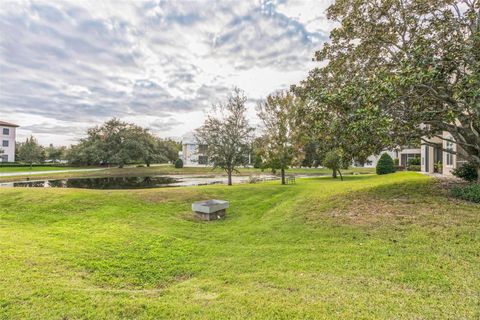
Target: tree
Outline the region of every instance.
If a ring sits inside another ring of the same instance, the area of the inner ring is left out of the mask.
[[[25,142],[19,144],[18,151],[18,160],[25,162],[30,164],[30,168],[32,168],[32,164],[40,162],[44,160],[45,158],[44,148],[38,144],[37,140],[31,135]]]
[[[332,176],[333,178],[337,178],[337,172],[339,173],[342,181],[343,181],[343,176],[340,169],[348,168],[349,164],[349,159],[344,157],[342,150],[337,149],[333,149],[335,150],[328,151],[325,155],[322,161],[323,166],[332,170]]]
[[[281,183],[285,185],[285,170],[291,165],[295,158],[295,131],[296,127],[295,122],[296,103],[294,95],[288,92],[280,92],[268,96],[266,100],[258,105],[258,117],[263,121],[263,136],[261,148],[261,155],[264,163],[264,167],[268,167],[274,169],[280,169],[281,173]]]
[[[333,78],[339,92],[357,91],[360,99],[353,99],[347,110],[351,114],[375,111],[371,123],[373,129],[388,123],[390,135],[389,146],[406,145],[413,139],[436,137],[448,141],[439,132],[448,130],[466,159],[478,163],[476,171],[480,171],[480,49],[480,1],[429,0],[423,1],[407,0],[403,1],[393,0],[378,1],[364,0],[337,0],[327,11],[327,17],[338,22],[339,26],[331,32],[331,41],[316,53],[316,60],[327,65],[311,71],[308,81],[311,88],[320,87],[314,83],[325,84],[325,78]],[[431,144],[427,139],[423,139],[423,144]],[[450,149],[445,152],[456,153]],[[365,135],[364,140],[371,139]]]
[[[396,172],[395,171],[395,167],[394,162],[392,158],[389,154],[385,153],[383,153],[380,157],[376,167],[376,173],[379,175],[387,174]]]
[[[53,144],[51,144],[45,149],[46,157],[47,159],[52,160],[53,164],[54,163],[60,160],[63,160],[66,153],[66,147],[62,146],[58,147],[53,146]]]
[[[159,148],[158,152],[163,155],[167,162],[168,161],[172,163],[178,158],[178,154],[181,149],[181,143],[173,141],[174,140],[166,139],[164,140],[160,139],[159,142]]]
[[[221,168],[227,173],[228,179],[228,185],[232,185],[232,172],[238,172],[237,167],[248,164],[248,157],[253,129],[249,124],[245,114],[247,110],[245,104],[247,99],[243,92],[235,87],[233,94],[229,96],[227,102],[219,105],[212,108],[212,113],[208,115],[202,127],[196,130],[196,139],[199,145],[206,145],[206,155],[214,168]]]
[[[318,143],[314,141],[310,141],[305,143],[303,150],[304,151],[304,155],[301,164],[302,167],[318,167],[320,160],[318,154]]]
[[[163,140],[153,136],[148,130],[139,126],[113,118],[100,126],[90,128],[87,132],[87,137],[80,140],[79,144],[71,147],[68,153],[69,162],[73,164],[84,164],[88,165],[99,164],[117,165],[121,167],[130,162],[142,162],[147,164],[147,166],[154,162],[162,162],[168,159],[165,153]]]
[[[329,73],[323,68],[312,77],[292,88],[296,95],[302,99],[296,115],[298,130],[303,146],[303,152],[306,158],[307,148],[314,148],[309,152],[313,152],[320,162],[316,164],[323,164],[326,154],[332,150],[341,154],[342,162],[350,164],[354,161],[365,163],[369,155],[380,153],[390,141],[388,125],[388,120],[379,119],[380,110],[371,105],[360,112],[354,110],[352,106],[356,104],[367,104],[368,91],[361,82],[342,88],[342,84],[348,77]]]

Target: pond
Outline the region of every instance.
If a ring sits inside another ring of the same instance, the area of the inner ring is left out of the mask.
[[[98,189],[137,189],[186,186],[193,186],[217,184],[226,184],[228,179],[224,176],[180,176],[140,176],[118,177],[79,178],[40,180],[35,180],[14,182],[0,183],[0,187],[28,187],[51,188],[75,188]],[[233,183],[245,183],[249,181],[251,177],[245,176],[233,176]],[[273,180],[278,177],[267,175],[263,175],[260,180]]]

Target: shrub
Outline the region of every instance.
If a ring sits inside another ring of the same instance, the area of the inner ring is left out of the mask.
[[[471,182],[476,181],[478,178],[478,174],[477,170],[478,164],[474,162],[469,162],[464,164],[458,168],[453,170],[452,173],[456,176],[464,180]]]
[[[420,157],[416,157],[414,158],[410,158],[407,162],[408,165],[421,165],[421,161]]]
[[[386,153],[383,153],[380,158],[377,164],[376,171],[377,174],[379,175],[393,173],[395,172],[395,169],[394,162],[391,156]]]
[[[473,202],[480,203],[480,183],[476,183],[472,184],[463,186],[455,186],[452,190],[452,195],[455,197],[465,200]]]
[[[179,158],[175,161],[175,168],[183,168],[183,160]]]
[[[419,165],[408,165],[407,170],[410,171],[421,171],[421,166]]]
[[[399,165],[399,158],[395,158],[394,161],[394,165],[398,167]]]

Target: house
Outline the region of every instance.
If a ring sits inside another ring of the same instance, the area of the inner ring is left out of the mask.
[[[386,150],[382,152],[378,155],[372,155],[367,158],[367,162],[363,165],[366,167],[376,167],[378,161],[383,153],[389,154],[394,160],[398,158],[398,165],[403,167],[407,166],[410,159],[416,158],[420,158],[421,154],[421,149],[414,146],[406,146],[399,150]]]
[[[182,151],[178,154],[183,161],[184,166],[204,166],[208,165],[208,159],[206,155],[206,145],[199,145],[196,140],[193,132],[190,132],[182,137]]]
[[[453,175],[452,171],[460,166],[467,161],[465,159],[462,155],[463,151],[458,146],[449,132],[443,131],[440,135],[441,137],[424,138],[425,142],[421,145],[421,171],[428,173],[437,173],[449,176]],[[450,150],[458,154],[453,154],[444,150]]]
[[[0,150],[3,150],[0,153],[0,162],[15,162],[15,152],[16,132],[16,128],[20,126],[14,124],[3,121],[0,120]]]

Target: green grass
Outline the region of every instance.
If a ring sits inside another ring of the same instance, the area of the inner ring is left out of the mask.
[[[0,189],[0,319],[365,319],[475,319],[479,318],[480,271],[480,206],[447,198],[439,192],[431,179],[419,174],[406,172],[389,175],[348,176],[344,182],[328,178],[298,179],[296,185],[281,186],[276,182],[254,184],[126,191],[112,191],[61,189]],[[225,221],[199,222],[192,218],[190,208],[191,201],[209,198],[228,199],[232,204]]]
[[[65,173],[54,173],[56,172],[37,174],[33,170],[31,177],[37,179],[53,179],[85,177],[130,176],[155,175],[194,175],[198,174],[205,175],[225,175],[224,171],[220,169],[213,170],[209,167],[186,167],[178,169],[171,165],[156,165],[149,167],[141,167],[129,166],[122,168],[114,167],[96,171],[81,171]],[[288,170],[286,174],[299,174],[308,175],[331,174],[330,169],[320,168],[293,168]],[[239,168],[239,175],[253,175],[268,174],[272,173],[268,169],[263,171],[259,169],[249,168]],[[344,174],[361,173],[371,173],[376,170],[373,168],[352,168],[342,171]],[[26,179],[24,175],[0,177],[0,182],[14,181]],[[28,172],[27,168],[14,168],[13,171],[8,171],[12,168],[0,168],[0,173],[5,172],[16,172],[15,169],[21,169],[17,172]],[[48,169],[51,170],[60,170],[73,169],[80,170],[83,168],[75,167],[71,167],[64,169]]]
[[[4,167],[0,166],[0,173],[21,172],[33,172],[44,171],[65,170],[78,170],[83,168],[77,167],[57,166],[53,166],[49,165],[47,166],[35,166],[31,168],[29,167],[22,167],[6,166]]]

